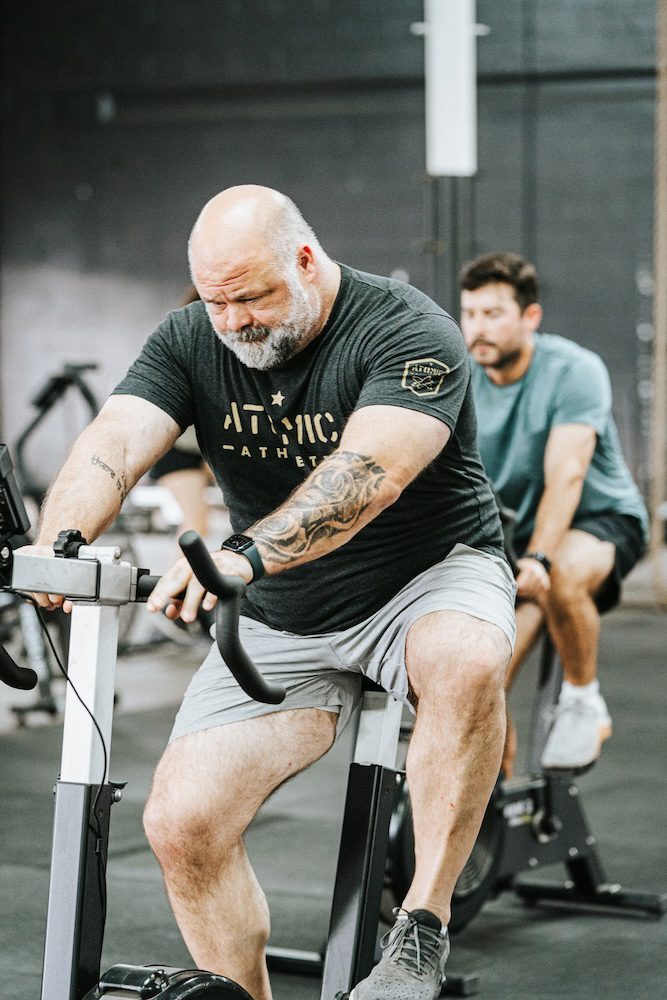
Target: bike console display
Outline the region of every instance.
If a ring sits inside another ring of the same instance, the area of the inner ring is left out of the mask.
[[[12,461],[7,445],[0,443],[0,544],[3,544],[14,535],[23,535],[30,526],[29,520],[15,475]]]
[[[11,579],[12,549],[9,541],[12,537],[23,534],[28,530],[30,523],[14,473],[13,466],[9,450],[5,444],[0,443],[0,587],[9,585]],[[18,667],[3,647],[0,645],[0,681],[18,689],[31,690],[37,683],[37,676],[33,670]]]

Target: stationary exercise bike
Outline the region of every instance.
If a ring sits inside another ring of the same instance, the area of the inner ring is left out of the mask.
[[[124,784],[107,779],[114,696],[114,679],[120,607],[129,602],[146,600],[158,579],[120,559],[120,549],[112,546],[89,547],[78,531],[62,531],[54,545],[55,558],[42,558],[14,552],[8,540],[27,531],[29,524],[6,445],[0,445],[0,586],[13,592],[45,592],[65,595],[74,602],[70,637],[60,777],[56,785],[50,883],[40,1000],[98,1000],[102,997],[134,997],[179,1000],[204,997],[208,1000],[253,1000],[243,988],[226,977],[194,969],[180,969],[167,965],[144,966],[115,965],[100,977],[100,966],[106,911],[106,866],[111,805],[121,800]],[[285,693],[267,685],[241,650],[234,648],[239,602],[243,587],[217,574],[209,589],[221,596],[218,625],[227,656],[235,665],[252,694],[278,703]],[[38,680],[34,671],[18,667],[0,646],[0,680],[18,689],[32,689]],[[196,573],[207,578],[208,563],[214,566],[201,539],[193,534],[183,545]]]
[[[55,558],[42,558],[14,552],[8,540],[27,531],[29,525],[6,445],[0,445],[0,591],[64,594],[73,602],[60,778],[57,782],[48,909],[40,1000],[96,1000],[117,998],[153,1000],[253,1000],[243,988],[226,977],[196,969],[178,969],[168,965],[116,965],[99,975],[106,913],[106,866],[111,806],[121,800],[124,783],[108,780],[119,609],[129,602],[145,602],[158,579],[124,561],[114,546],[88,546],[77,531],[62,531],[54,544]],[[302,970],[322,974],[321,1000],[340,998],[369,973],[375,963],[389,831],[399,777],[395,767],[401,720],[401,704],[371,686],[364,694],[351,722],[355,735],[354,759],[350,768],[326,949],[323,955],[272,948],[268,962],[276,969],[295,960]],[[275,705],[284,699],[283,689],[266,683],[242,649],[238,634],[239,606],[246,586],[240,578],[221,577],[200,537],[188,531],[179,542],[202,586],[219,597],[216,613],[216,637],[221,654],[238,682],[251,697]],[[0,680],[18,689],[31,689],[38,679],[33,671],[18,667],[0,645]],[[473,991],[475,977],[464,978],[463,996]]]
[[[563,680],[562,665],[546,628],[541,641],[539,670],[530,726],[525,774],[506,781],[501,774],[491,796],[476,843],[456,885],[452,900],[452,914],[448,929],[452,935],[462,930],[478,913],[486,901],[509,889],[529,904],[544,901],[603,910],[641,913],[660,919],[667,909],[667,895],[624,890],[618,883],[609,881],[599,856],[597,842],[587,820],[575,778],[591,766],[574,771],[547,771],[540,765]],[[402,899],[414,876],[414,841],[408,785],[401,775],[396,808],[391,824],[387,874],[390,893],[398,900]],[[559,861],[564,864],[568,878],[563,882],[521,880],[521,874]],[[512,541],[513,512],[501,508],[506,550],[510,562],[516,565]]]

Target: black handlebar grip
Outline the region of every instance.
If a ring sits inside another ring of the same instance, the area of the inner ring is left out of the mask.
[[[269,704],[280,704],[284,699],[287,691],[281,686],[268,684],[243,648],[238,633],[241,600],[247,587],[241,577],[223,576],[216,567],[201,537],[194,531],[189,531],[180,536],[179,543],[198,580],[206,590],[219,598],[216,613],[216,640],[221,656],[239,685],[253,700]]]
[[[133,603],[146,603],[153,590],[160,580],[160,576],[150,574],[142,569],[137,580],[136,593]],[[185,590],[172,599],[175,600],[182,600],[185,596]]]
[[[241,586],[234,596],[218,600],[216,611],[216,641],[221,655],[240,687],[254,700],[268,704],[281,704],[287,695],[284,687],[268,683],[248,655],[242,645],[238,633],[240,605],[246,585],[239,578],[226,578],[227,582],[231,580],[239,579]]]
[[[179,537],[179,544],[198,580],[207,591],[223,599],[232,598],[237,594],[239,585],[242,589],[241,594],[245,591],[245,582],[239,577],[226,577],[221,574],[215,565],[202,538],[196,531],[190,530]]]
[[[145,603],[153,590],[161,578],[155,575],[151,575],[143,571],[137,580],[136,594],[135,601],[138,603]]]
[[[0,681],[15,689],[22,690],[32,690],[37,684],[38,680],[37,675],[34,670],[18,666],[11,657],[4,647],[0,646]]]

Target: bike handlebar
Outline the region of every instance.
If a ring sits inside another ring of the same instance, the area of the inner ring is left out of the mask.
[[[221,656],[239,685],[254,700],[270,704],[279,704],[284,700],[286,693],[284,687],[268,683],[244,650],[238,634],[239,618],[241,601],[246,589],[246,583],[239,577],[222,575],[216,566],[201,537],[194,531],[187,531],[180,537],[179,543],[198,580],[207,591],[219,597],[216,612],[216,640]]]
[[[63,396],[70,386],[76,387],[87,404],[93,418],[99,410],[99,405],[95,396],[81,376],[83,372],[95,370],[99,367],[96,363],[88,363],[84,364],[66,364],[61,372],[49,377],[37,392],[31,401],[33,407],[41,411],[47,411]]]
[[[37,675],[34,670],[18,666],[13,660],[4,648],[0,644],[0,682],[4,683],[8,686],[20,690],[30,690],[34,689],[38,681]]]
[[[267,683],[242,646],[238,632],[241,601],[247,586],[240,577],[222,575],[217,568],[201,537],[194,531],[187,531],[179,539],[179,544],[195,575],[207,591],[218,597],[216,612],[216,640],[221,656],[240,687],[254,700],[269,704],[280,704],[284,699],[287,691],[281,686]],[[149,576],[142,576],[137,583],[137,600],[145,601],[160,578]]]
[[[247,585],[240,577],[224,576],[219,572],[201,537],[194,531],[187,531],[180,537],[179,543],[196,577],[205,589],[219,598],[216,610],[216,640],[221,656],[240,687],[254,700],[269,704],[279,704],[284,700],[286,693],[284,687],[267,682],[243,648],[238,632],[241,601]],[[7,652],[0,645],[0,681],[19,689],[32,689],[38,680],[34,671],[17,666]],[[144,574],[137,579],[136,602],[145,602],[160,578]]]
[[[222,575],[216,566],[201,537],[194,531],[187,531],[180,537],[179,543],[198,580],[207,591],[219,597],[216,612],[216,640],[221,656],[239,685],[252,699],[270,704],[279,704],[284,700],[286,692],[283,686],[269,684],[262,675],[243,648],[238,633],[241,600],[246,590],[246,583],[239,577]]]

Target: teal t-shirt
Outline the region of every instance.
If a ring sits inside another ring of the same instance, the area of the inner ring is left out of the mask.
[[[487,376],[481,366],[473,362],[472,384],[477,414],[480,452],[486,472],[504,504],[516,512],[515,537],[519,547],[527,543],[533,530],[536,511],[544,489],[544,456],[548,435],[553,427],[566,424],[583,424],[593,427],[597,436],[596,447],[585,479],[580,503],[575,515],[615,512],[636,517],[641,523],[646,537],[648,521],[645,505],[623,458],[613,417],[610,380],[606,367],[598,355],[565,338],[546,334],[535,334],[535,350],[529,369],[520,380],[505,386],[497,386]]]

